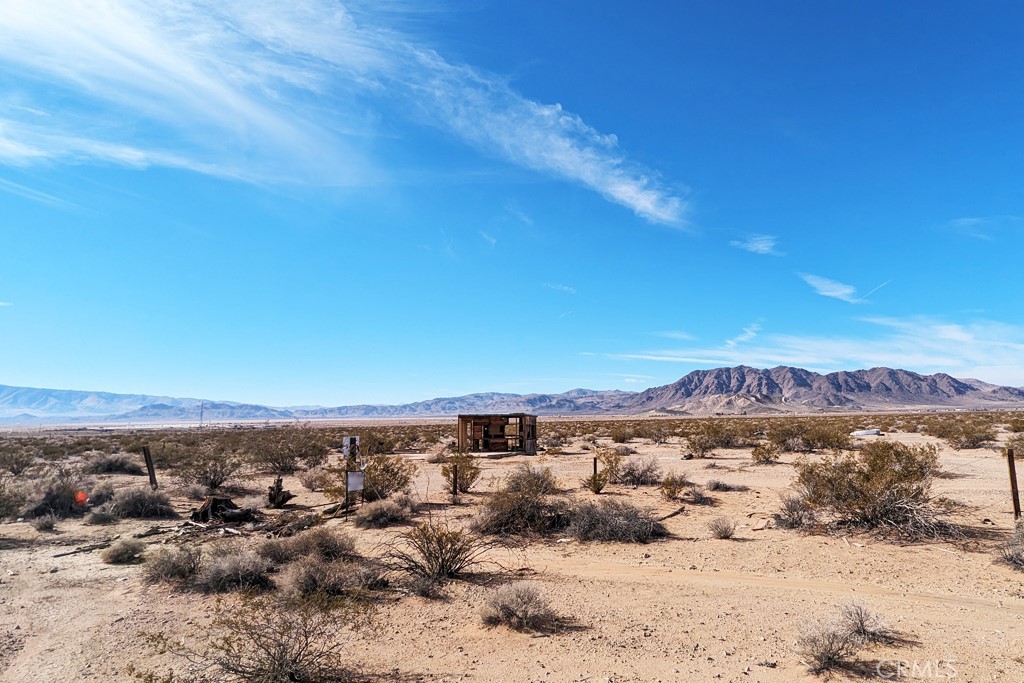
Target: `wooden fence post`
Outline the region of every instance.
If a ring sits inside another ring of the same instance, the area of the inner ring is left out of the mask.
[[[1014,450],[1011,448],[1007,448],[1006,451],[1013,507],[1014,517],[1015,521],[1021,519],[1021,510],[1018,486],[1014,458]]]
[[[148,472],[151,489],[155,491],[158,487],[156,476],[154,463],[149,446],[146,445],[142,447],[143,454]]]

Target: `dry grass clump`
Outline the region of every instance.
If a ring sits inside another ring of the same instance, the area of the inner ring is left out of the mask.
[[[468,454],[456,454],[449,457],[441,466],[441,474],[447,484],[447,489],[451,490],[455,483],[459,492],[466,493],[477,483],[482,473],[482,469],[475,458]],[[454,480],[457,471],[457,482]]]
[[[144,575],[147,582],[152,583],[177,581],[182,582],[191,581],[199,572],[203,563],[203,554],[200,547],[184,546],[179,548],[162,547],[147,555]]]
[[[648,455],[626,461],[621,467],[619,478],[622,483],[635,487],[644,486],[658,486],[662,480],[662,472],[656,457],[652,455]]]
[[[0,519],[12,517],[18,513],[27,500],[27,496],[23,488],[13,477],[4,475],[0,477]]]
[[[888,626],[880,616],[859,604],[849,604],[840,609],[839,614],[826,620],[805,624],[797,642],[797,651],[802,657],[810,672],[819,675],[843,670],[856,671],[852,659],[862,648],[877,644],[913,643]]]
[[[1014,569],[1020,571],[1024,571],[1024,525],[1018,524],[1013,535],[1009,541],[999,548],[999,557],[1000,561]]]
[[[31,523],[35,530],[42,533],[51,533],[55,531],[58,518],[57,516],[51,513],[34,518]]]
[[[26,516],[37,517],[51,514],[60,517],[65,517],[75,512],[81,512],[85,510],[80,493],[88,487],[79,469],[59,465],[46,472],[44,476],[34,482],[32,494],[28,498],[29,509]]]
[[[599,449],[597,457],[602,469],[601,471],[607,475],[607,479],[609,483],[619,483],[624,456],[620,455],[614,449]]]
[[[115,490],[110,482],[103,482],[94,486],[90,492],[88,498],[88,503],[93,506],[97,506],[102,505],[114,498]]]
[[[104,508],[99,508],[91,511],[85,518],[84,523],[87,525],[104,525],[116,523],[120,518]]]
[[[389,586],[384,568],[374,563],[364,562],[357,563],[337,562],[328,562],[317,556],[303,557],[291,565],[289,570],[288,579],[291,590],[297,595],[307,597],[318,595],[329,596],[356,596],[366,591],[381,590]]]
[[[406,522],[410,519],[411,511],[392,500],[381,500],[368,503],[361,507],[357,512],[354,519],[355,525],[362,528],[369,527],[381,528]]]
[[[651,511],[645,510],[627,502],[610,499],[605,499],[598,502],[582,501],[574,506],[571,513],[571,523],[567,532],[581,541],[600,541],[646,543],[654,538],[666,536],[667,531],[663,524],[657,520]]]
[[[127,539],[123,539],[112,545],[103,551],[101,558],[104,563],[111,564],[134,564],[142,561],[142,556],[145,549],[145,545],[142,541]]]
[[[754,464],[765,465],[776,464],[780,456],[780,450],[777,444],[767,441],[759,444],[752,449],[751,457]]]
[[[260,556],[253,550],[239,547],[233,544],[226,544],[215,548],[204,561],[199,572],[195,577],[194,585],[198,588],[210,593],[225,592],[235,590],[250,591],[267,590],[274,586],[269,573],[271,565],[269,561]]]
[[[428,521],[400,534],[389,545],[385,558],[393,568],[435,584],[458,577],[482,562],[482,555],[496,545],[466,529],[452,528],[447,523]]]
[[[859,527],[909,538],[940,538],[960,535],[958,528],[940,519],[944,511],[932,503],[931,485],[939,471],[937,449],[932,446],[911,446],[889,441],[876,441],[866,445],[855,455],[850,454],[828,457],[818,462],[801,461],[797,463],[797,486],[811,508],[823,510],[832,516],[836,524]]]
[[[548,495],[558,493],[560,489],[558,481],[549,468],[534,467],[528,464],[521,464],[506,477],[503,488],[507,491],[518,493],[537,493],[541,495]]]
[[[15,477],[20,476],[27,472],[35,464],[37,452],[35,448],[16,443],[0,443],[0,470],[5,471]]]
[[[716,505],[716,500],[707,494],[704,488],[699,486],[695,486],[691,488],[688,498],[690,502],[695,505],[704,506],[712,506]]]
[[[707,526],[709,531],[714,538],[724,540],[733,538],[736,528],[736,523],[732,519],[725,517],[718,517],[710,521]]]
[[[747,486],[740,484],[731,484],[718,480],[713,479],[706,482],[705,487],[708,491],[723,492],[744,491],[749,490]]]
[[[115,453],[101,453],[89,459],[84,468],[84,472],[92,474],[112,474],[117,473],[131,475],[144,475],[143,467],[130,454],[122,452]]]
[[[516,630],[539,630],[554,620],[554,614],[538,587],[530,582],[520,581],[503,585],[494,591],[488,598],[481,610],[481,617],[484,624],[489,626],[506,625]]]
[[[608,483],[609,478],[606,471],[600,471],[589,475],[580,480],[580,485],[584,488],[595,494],[600,494]]]
[[[111,513],[122,518],[135,518],[139,519],[176,517],[176,513],[171,506],[168,498],[164,493],[143,488],[134,488],[118,490],[105,507]]]
[[[340,530],[319,526],[286,538],[269,540],[260,545],[256,550],[259,556],[275,564],[286,564],[303,557],[316,557],[324,561],[351,560],[358,558],[355,548],[355,543],[350,534]]]

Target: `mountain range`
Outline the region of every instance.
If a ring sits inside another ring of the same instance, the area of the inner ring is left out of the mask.
[[[480,393],[397,405],[356,405],[333,407],[273,407],[233,402],[145,395],[0,386],[0,423],[11,425],[105,423],[188,423],[202,420],[207,422],[365,418],[443,417],[466,413],[528,412],[542,415],[757,414],[800,412],[950,408],[977,409],[1024,409],[1024,389],[995,385],[973,379],[958,379],[943,373],[928,375],[884,367],[824,374],[788,366],[765,369],[742,366],[693,371],[675,382],[637,392],[577,389],[557,394]]]

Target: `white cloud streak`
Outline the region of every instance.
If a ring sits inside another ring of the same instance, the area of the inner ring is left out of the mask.
[[[724,342],[724,346],[729,349],[733,349],[739,344],[752,340],[756,338],[761,329],[761,325],[757,323],[752,323],[752,324],[744,328],[741,334]]]
[[[575,288],[564,284],[556,283],[544,283],[543,287],[556,291],[568,294],[574,295],[578,292]]]
[[[730,246],[756,254],[763,255],[782,255],[776,250],[777,240],[776,236],[764,235],[753,235],[744,240],[734,240],[730,241]]]
[[[9,307],[14,305],[10,302],[0,301],[0,307]]]
[[[741,346],[727,342],[718,348],[694,347],[606,355],[612,358],[677,363],[698,366],[731,366],[743,364],[758,367],[790,365],[826,372],[883,366],[907,369],[925,373],[945,372],[958,377],[971,377],[1001,385],[1024,386],[1024,327],[988,321],[963,324],[921,317],[907,319],[889,318],[866,318],[862,321],[870,327],[862,334],[826,336],[774,334],[760,336],[758,344]]]
[[[371,4],[350,7],[326,0],[281,3],[268,0],[188,0],[87,2],[83,0],[9,0],[0,6],[0,59],[36,96],[0,92],[0,163],[23,166],[48,161],[115,164],[132,167],[167,166],[244,181],[350,185],[384,182],[387,175],[373,159],[372,142],[397,124],[390,116],[403,115],[452,133],[480,151],[549,176],[584,186],[652,223],[682,226],[686,205],[680,194],[665,187],[654,173],[630,162],[612,135],[599,132],[559,105],[534,102],[512,89],[504,79],[468,65],[453,64],[410,34],[397,30],[395,12]]]
[[[859,299],[855,296],[856,292],[856,288],[850,285],[816,275],[808,274],[800,274],[801,278],[814,289],[816,293],[822,296],[838,299],[850,303],[858,303]]]

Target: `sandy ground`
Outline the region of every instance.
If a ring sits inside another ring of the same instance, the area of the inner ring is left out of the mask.
[[[712,478],[749,487],[746,491],[714,493],[716,507],[692,506],[665,521],[672,537],[645,545],[536,541],[518,552],[496,551],[486,576],[448,584],[440,600],[395,594],[376,607],[372,628],[352,636],[348,649],[354,663],[382,680],[435,681],[814,681],[793,648],[803,623],[824,619],[853,600],[878,612],[913,642],[897,646],[877,646],[861,653],[866,677],[887,680],[1024,681],[1024,576],[994,562],[993,549],[1013,528],[1004,459],[996,450],[941,451],[942,466],[953,476],[936,481],[936,493],[967,504],[961,520],[991,533],[991,537],[959,544],[930,543],[902,546],[865,536],[833,537],[776,529],[752,530],[759,520],[769,518],[793,475],[790,456],[775,466],[751,466],[748,450],[721,451],[713,460],[681,460],[679,444],[631,443],[641,454],[656,454],[665,470],[684,473],[700,484]],[[55,558],[57,554],[115,536],[126,537],[152,526],[153,522],[126,522],[110,527],[89,527],[68,519],[53,533],[39,533],[26,523],[0,524],[0,682],[126,681],[129,662],[160,670],[172,660],[154,654],[139,633],[160,631],[179,637],[196,637],[207,622],[210,598],[143,583],[140,566],[105,566],[95,551]],[[490,590],[513,577],[537,581],[553,607],[572,626],[547,635],[483,627],[478,612]],[[564,486],[583,498],[577,481],[590,471],[593,454],[576,445],[559,454],[482,461],[485,472],[477,491],[437,513],[452,522],[467,520],[504,473],[524,461],[551,467]],[[610,486],[602,496],[618,496],[668,515],[680,506],[663,500],[656,489]],[[446,501],[438,465],[423,463],[423,454],[409,454],[422,463],[416,485],[420,496]],[[359,530],[345,520],[328,522],[351,530],[362,550],[369,554],[394,530]],[[732,540],[711,539],[706,523],[719,515],[732,518],[739,526]],[[299,504],[320,504],[325,499],[286,479]],[[916,434],[887,436],[910,443],[939,442]],[[176,496],[175,505],[183,512],[195,504]],[[119,476],[118,484],[144,480]],[[158,545],[167,535],[145,539]]]

